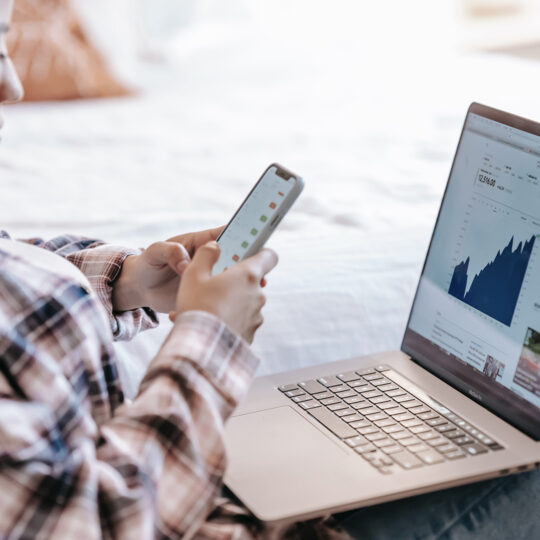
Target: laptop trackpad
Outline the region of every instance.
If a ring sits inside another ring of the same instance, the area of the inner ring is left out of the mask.
[[[289,406],[285,406],[232,417],[226,426],[226,441],[228,456],[228,466],[225,478],[226,483],[257,516],[268,520],[274,512],[279,515],[279,508],[288,508],[289,513],[297,505],[299,512],[311,499],[314,506],[324,503],[324,495],[335,482],[350,482],[350,451],[336,438],[322,426],[318,429]],[[370,466],[354,455],[355,468],[366,471],[370,475]]]

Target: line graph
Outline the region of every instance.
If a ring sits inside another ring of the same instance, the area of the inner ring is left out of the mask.
[[[475,275],[468,290],[466,288],[470,276],[468,275],[471,255],[455,266],[448,291],[449,294],[491,317],[508,326],[511,324],[530,258],[535,244],[536,236],[532,235],[528,240],[519,242],[514,250],[514,237],[512,236],[506,246],[495,254],[492,260]]]

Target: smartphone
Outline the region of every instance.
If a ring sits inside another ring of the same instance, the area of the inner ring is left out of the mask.
[[[273,163],[267,168],[217,239],[221,252],[220,256],[213,268],[212,273],[214,275],[259,252],[280,222],[303,190],[304,182],[301,178],[280,165]]]

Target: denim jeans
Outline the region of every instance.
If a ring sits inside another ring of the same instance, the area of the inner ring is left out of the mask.
[[[534,471],[446,490],[339,514],[334,517],[352,537],[364,540],[429,540],[433,539],[448,540],[508,540],[533,540],[540,539],[540,470]]]

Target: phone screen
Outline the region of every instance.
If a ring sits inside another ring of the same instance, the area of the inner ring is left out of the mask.
[[[261,233],[270,222],[288,194],[294,187],[295,181],[293,176],[287,180],[278,175],[276,166],[271,166],[255,186],[224,231],[218,239],[221,251],[221,255],[213,269],[214,275],[239,262],[258,239]]]

